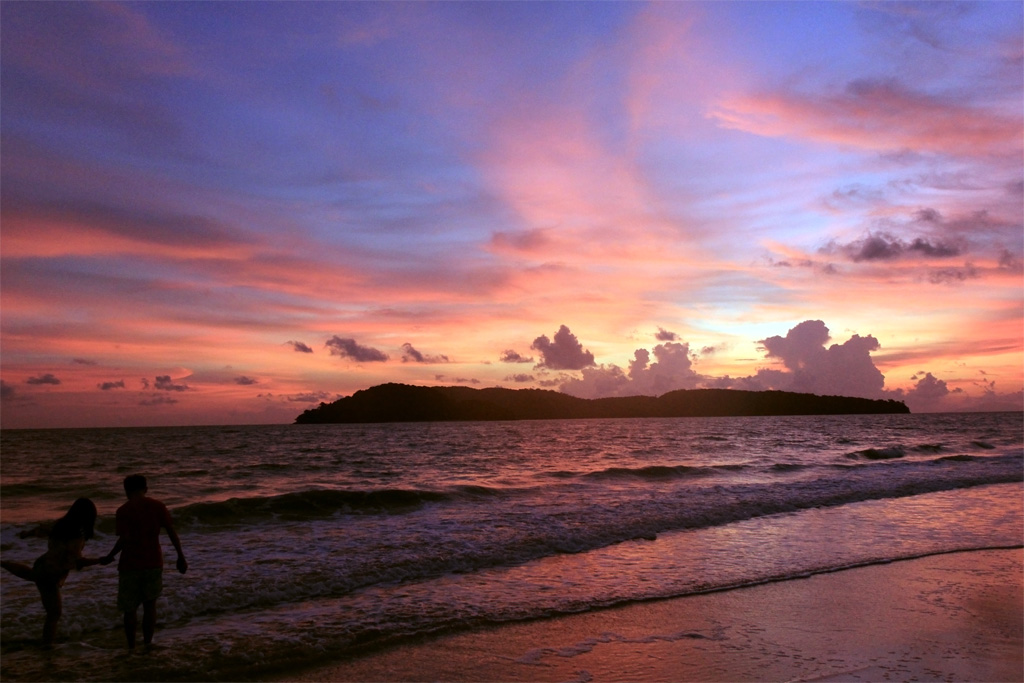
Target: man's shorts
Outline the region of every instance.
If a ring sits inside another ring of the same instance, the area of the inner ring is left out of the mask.
[[[162,593],[162,568],[155,569],[127,570],[119,572],[117,604],[118,610],[122,612],[134,612],[141,603],[156,600]]]

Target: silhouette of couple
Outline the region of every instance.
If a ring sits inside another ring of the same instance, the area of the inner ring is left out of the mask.
[[[93,536],[97,510],[95,505],[89,498],[78,498],[64,516],[54,524],[49,534],[47,551],[31,565],[3,560],[0,566],[21,578],[34,582],[38,588],[46,614],[43,632],[43,644],[48,647],[53,643],[62,609],[61,589],[71,569],[79,570],[97,564],[108,565],[120,552],[117,606],[124,616],[124,630],[129,650],[134,651],[137,626],[137,610],[140,603],[143,608],[143,639],[147,647],[151,645],[156,621],[156,601],[162,591],[163,556],[159,541],[160,529],[164,528],[177,553],[176,569],[184,575],[188,567],[179,538],[173,526],[169,511],[163,503],[146,495],[149,487],[144,476],[136,474],[124,478],[124,488],[128,501],[116,511],[116,531],[118,539],[112,550],[102,558],[86,558],[82,556],[85,542]]]

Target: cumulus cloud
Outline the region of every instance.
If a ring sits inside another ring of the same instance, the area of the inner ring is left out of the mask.
[[[176,384],[168,374],[163,376],[157,376],[153,385],[156,390],[167,391],[179,392],[188,391],[189,387],[185,384]]]
[[[123,380],[118,381],[104,382],[96,385],[100,390],[107,391],[120,388],[125,388],[125,384]]]
[[[630,379],[620,367],[614,364],[607,365],[603,364],[599,367],[583,369],[581,378],[567,377],[556,381],[562,392],[582,398],[597,398],[628,395],[635,392],[630,392],[624,388],[629,385]]]
[[[912,410],[929,410],[937,408],[940,402],[951,393],[946,382],[933,376],[931,372],[927,372],[919,379],[916,374],[912,379],[918,380],[913,388],[903,393],[903,398]],[[963,392],[959,388],[956,392]]]
[[[334,336],[325,343],[331,355],[336,355],[345,358],[349,358],[357,362],[384,362],[389,359],[388,355],[383,352],[373,348],[360,345],[352,338],[342,338]]]
[[[534,363],[534,357],[524,357],[517,352],[511,349],[507,349],[501,354],[500,361],[506,363]]]
[[[689,343],[667,342],[656,346],[653,351],[654,362],[650,361],[652,353],[646,349],[637,349],[627,371],[613,364],[583,369],[581,378],[572,378],[562,384],[562,391],[583,398],[592,398],[612,396],[647,395],[660,395],[674,390],[696,388],[702,378],[693,370]]]
[[[507,376],[504,381],[509,381],[517,383],[524,383],[536,381],[534,375],[523,373],[518,373],[513,375]]]
[[[0,400],[9,400],[15,398],[16,392],[15,388],[2,380],[0,380]]]
[[[450,362],[448,357],[444,355],[425,355],[414,348],[410,343],[407,342],[402,345],[403,353],[402,362],[411,362],[427,364],[446,363]]]
[[[291,345],[296,352],[307,353],[311,354],[315,351],[306,344],[298,341],[288,341],[287,344]]]
[[[540,353],[541,359],[537,366],[558,370],[578,370],[595,365],[594,355],[589,351],[584,349],[576,336],[572,334],[567,326],[561,325],[554,337],[554,342],[544,335],[535,339],[530,348]]]
[[[869,354],[881,347],[875,337],[854,335],[842,344],[825,345],[830,341],[829,330],[821,320],[807,320],[794,327],[784,336],[775,336],[759,341],[766,358],[781,361],[781,367],[762,368],[753,376],[735,378],[703,376],[693,368],[695,356],[688,343],[672,341],[657,345],[652,349],[637,349],[627,368],[612,364],[581,368],[579,376],[564,375],[555,381],[563,392],[583,398],[640,395],[660,395],[674,390],[700,388],[728,388],[750,390],[782,390],[823,395],[841,395],[874,398],[892,397],[895,393],[884,391],[884,377],[874,364]],[[712,354],[716,349],[705,346],[701,354]]]
[[[26,384],[33,385],[61,385],[61,380],[56,377],[51,373],[47,373],[37,377],[31,377],[26,380]]]
[[[236,384],[245,386],[258,384],[258,380],[245,376],[240,376],[233,379]]]
[[[781,360],[788,373],[770,369],[759,371],[754,379],[766,388],[812,393],[868,397],[879,397],[883,395],[884,377],[874,364],[869,353],[880,348],[879,342],[872,336],[862,337],[856,334],[842,344],[834,344],[827,348],[823,346],[830,340],[829,330],[821,320],[807,320],[790,329],[785,337],[775,336],[760,341],[768,357]]]

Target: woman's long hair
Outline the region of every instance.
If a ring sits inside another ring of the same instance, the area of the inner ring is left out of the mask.
[[[73,504],[67,513],[55,523],[50,533],[50,537],[65,540],[70,540],[80,536],[86,541],[94,536],[94,528],[97,515],[96,505],[89,498],[79,498]]]

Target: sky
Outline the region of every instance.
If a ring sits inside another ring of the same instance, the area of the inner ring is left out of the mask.
[[[433,3],[251,2],[44,3],[7,1],[0,4],[0,421],[4,428],[286,423],[308,408],[381,383],[551,389],[589,398],[707,387],[786,390],[904,400],[913,411],[1024,410],[1024,80],[1022,3],[682,2]]]

